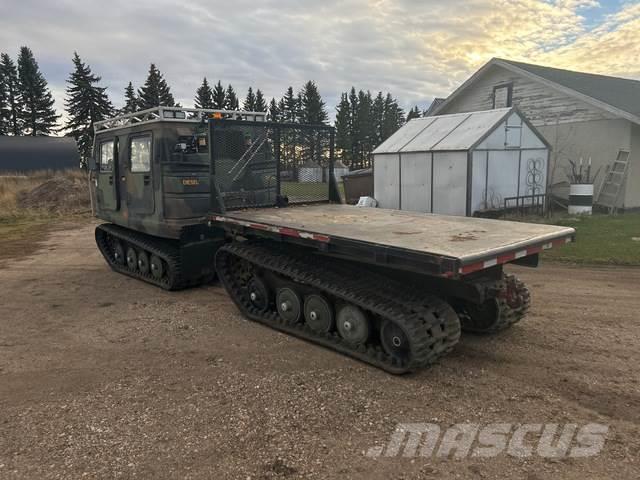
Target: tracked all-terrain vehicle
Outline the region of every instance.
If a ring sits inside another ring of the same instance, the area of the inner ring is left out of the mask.
[[[332,349],[396,374],[427,367],[453,348],[463,331],[488,333],[503,330],[522,319],[530,305],[529,291],[522,282],[502,270],[507,262],[536,267],[540,251],[572,241],[575,230],[562,227],[359,207],[341,204],[341,183],[334,170],[334,132],[332,127],[265,122],[264,114],[160,107],[96,124],[94,173],[96,214],[108,222],[96,227],[96,241],[108,264],[115,270],[172,291],[211,280],[216,275],[243,314],[254,321]]]

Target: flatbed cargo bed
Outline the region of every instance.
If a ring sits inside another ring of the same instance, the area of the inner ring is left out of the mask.
[[[284,240],[296,239],[305,243],[313,242],[324,245],[324,249],[337,255],[366,256],[374,263],[384,263],[421,271],[448,277],[456,277],[539,253],[540,251],[572,241],[576,231],[571,228],[548,225],[465,217],[439,215],[375,208],[361,208],[349,205],[324,204],[281,208],[248,209],[210,215],[211,222],[232,230],[245,229],[271,236],[276,235]]]

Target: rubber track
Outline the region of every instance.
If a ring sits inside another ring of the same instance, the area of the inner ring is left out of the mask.
[[[459,319],[451,306],[434,296],[415,292],[408,292],[406,287],[392,282],[388,278],[324,257],[292,255],[272,244],[267,245],[246,242],[228,244],[220,248],[216,257],[216,267],[219,278],[240,310],[250,319],[358,359],[394,374],[401,374],[418,370],[435,362],[453,348],[460,336]],[[347,343],[335,332],[320,335],[311,330],[304,322],[292,325],[281,319],[276,311],[261,312],[252,305],[246,293],[234,277],[234,257],[244,259],[260,269],[268,270],[295,282],[309,286],[326,294],[357,306],[384,319],[391,319],[403,328],[409,340],[412,354],[408,360],[402,361],[391,357],[378,345],[353,347]]]
[[[509,281],[514,281],[518,295],[521,299],[520,307],[514,308],[509,305],[504,295],[500,295],[495,299],[498,303],[498,315],[494,323],[489,328],[480,328],[474,327],[473,319],[464,311],[458,313],[460,317],[463,331],[475,333],[496,333],[507,329],[524,318],[530,307],[531,300],[529,291],[525,284],[513,275],[505,275],[498,287],[498,290],[505,290],[506,286]]]
[[[115,271],[160,287],[166,290],[177,290],[197,285],[207,280],[201,277],[195,278],[187,278],[182,274],[180,253],[178,248],[167,241],[160,239],[113,224],[103,224],[96,227],[95,236],[98,247],[110,267]],[[132,271],[126,265],[120,265],[115,262],[112,246],[112,239],[116,239],[145,251],[151,255],[155,254],[165,261],[167,269],[164,276],[160,281],[153,277],[151,273],[144,275],[137,271]]]

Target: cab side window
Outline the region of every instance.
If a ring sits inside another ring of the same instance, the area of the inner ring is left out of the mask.
[[[100,171],[109,172],[113,170],[114,150],[114,143],[115,143],[112,139],[111,141],[101,142],[99,148],[99,167]]]
[[[131,139],[129,152],[130,158],[131,172],[133,173],[150,172],[151,162],[151,136],[146,136],[142,137],[136,137]]]

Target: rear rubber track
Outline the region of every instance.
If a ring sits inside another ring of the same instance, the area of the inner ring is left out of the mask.
[[[407,287],[356,265],[331,258],[307,253],[290,253],[277,244],[265,243],[237,242],[220,247],[216,257],[216,268],[219,278],[242,313],[250,319],[273,328],[350,356],[394,374],[401,374],[422,369],[434,363],[450,351],[460,338],[460,324],[457,315],[451,306],[444,301],[432,295],[410,291]],[[411,353],[406,360],[388,355],[374,339],[356,347],[344,341],[336,331],[319,334],[309,328],[305,322],[290,324],[283,320],[274,307],[261,312],[252,304],[247,289],[237,271],[242,261],[248,262],[256,272],[269,272],[288,282],[292,282],[344,303],[355,305],[381,321],[392,321],[402,328],[409,340]]]

